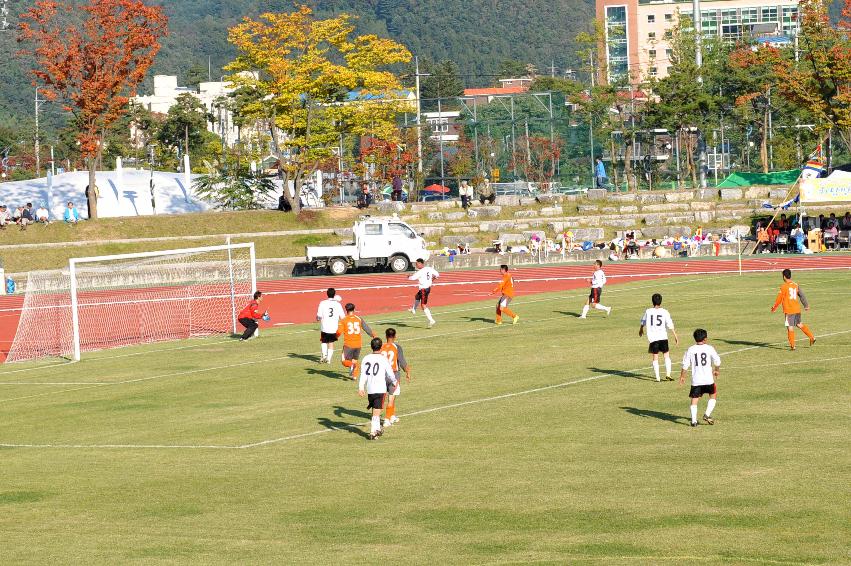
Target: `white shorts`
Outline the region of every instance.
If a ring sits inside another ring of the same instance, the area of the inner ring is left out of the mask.
[[[397,371],[396,374],[396,387],[391,391],[389,391],[389,395],[396,396],[400,395],[401,391],[401,380],[400,373],[402,372]]]

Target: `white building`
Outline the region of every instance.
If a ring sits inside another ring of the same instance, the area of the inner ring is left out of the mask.
[[[190,94],[199,100],[214,118],[215,122],[208,122],[208,130],[224,138],[225,143],[229,146],[233,146],[238,140],[240,133],[233,123],[232,113],[221,104],[221,100],[234,90],[231,84],[226,81],[222,82],[200,82],[198,92],[191,88],[178,86],[177,76],[158,75],[154,76],[154,94],[132,97],[131,102],[142,106],[153,113],[167,114],[170,108],[175,104],[178,97],[183,94]]]

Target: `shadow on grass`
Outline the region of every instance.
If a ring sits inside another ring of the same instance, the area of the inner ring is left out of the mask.
[[[340,417],[348,416],[357,418],[370,419],[371,417],[371,413],[361,410],[340,406],[334,406],[334,412],[335,416]]]
[[[580,312],[568,311],[552,311],[556,314],[558,314],[566,316],[572,316],[576,318],[580,318],[581,317],[581,313]]]
[[[336,379],[341,380],[348,381],[349,379],[348,375],[342,375],[341,373],[331,370],[309,368],[306,370],[309,375],[320,375],[326,377],[330,379]]]
[[[495,324],[495,320],[493,318],[477,317],[462,317],[460,318],[465,319],[471,322],[479,322],[491,324]]]
[[[320,425],[331,430],[337,430],[349,432],[365,438],[369,438],[369,433],[361,427],[348,423],[340,421],[335,421],[325,417],[319,417],[317,420]]]
[[[383,326],[390,326],[396,328],[414,328],[417,326],[394,320],[381,320],[377,323]]]
[[[655,378],[629,371],[591,367],[588,370],[595,373],[606,375],[611,375],[636,379],[643,380],[655,381]]]
[[[647,418],[653,418],[675,423],[675,424],[688,425],[691,421],[686,417],[658,411],[635,408],[636,407],[619,407],[623,410],[635,416]]]
[[[781,350],[784,349],[783,347],[775,344],[774,345],[766,342],[745,340],[736,340],[716,339],[712,340],[716,342],[721,342],[726,344],[738,346],[749,346],[770,349],[777,349]]]
[[[306,354],[290,353],[289,356],[291,358],[295,358],[318,363],[320,360],[320,356],[313,354]]]

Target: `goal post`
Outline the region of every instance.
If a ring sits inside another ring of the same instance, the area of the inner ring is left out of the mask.
[[[29,277],[21,317],[8,361],[19,361],[44,357],[66,357],[78,361],[83,352],[162,341],[210,335],[235,333],[238,309],[250,299],[257,287],[256,256],[253,243],[244,243],[69,259],[68,271],[50,272],[32,272]]]

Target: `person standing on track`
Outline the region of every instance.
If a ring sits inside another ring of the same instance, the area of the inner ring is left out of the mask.
[[[253,300],[238,314],[238,322],[246,328],[239,341],[245,341],[254,336],[258,326],[257,320],[262,319],[268,312],[261,313],[259,309],[259,303],[262,302],[262,292],[256,291],[253,295]]]
[[[320,322],[320,336],[322,356],[319,363],[331,363],[334,351],[334,344],[338,338],[337,334],[339,323],[346,315],[340,303],[336,298],[336,292],[334,288],[329,288],[326,292],[327,298],[320,302],[317,312],[316,320]]]
[[[608,317],[612,311],[611,307],[607,307],[600,304],[600,301],[603,288],[607,281],[602,268],[603,264],[601,260],[595,260],[595,269],[590,280],[591,286],[591,291],[587,303],[583,308],[581,316],[579,318],[583,319],[587,318],[587,314],[591,306],[598,310],[605,311]]]
[[[519,320],[519,316],[514,313],[509,307],[515,295],[513,278],[509,271],[509,266],[504,264],[500,266],[500,272],[502,276],[502,281],[490,294],[500,293],[501,296],[496,306],[496,310],[495,325],[502,325],[502,314],[504,313],[512,319],[512,323],[516,325]]]
[[[408,280],[418,281],[418,290],[415,296],[413,305],[410,310],[412,314],[416,314],[417,308],[421,305],[423,311],[429,322],[429,328],[433,327],[436,323],[431,314],[428,303],[432,286],[435,280],[439,277],[439,273],[433,268],[425,265],[424,259],[417,259],[415,263],[417,270]]]
[[[791,269],[783,269],[782,274],[784,283],[781,287],[775,303],[771,309],[772,314],[782,304],[787,330],[787,335],[791,350],[795,350],[795,327],[800,328],[809,339],[811,347],[816,340],[809,327],[801,322],[801,304],[807,312],[809,309],[809,304],[804,294],[798,285],[791,280]]]

